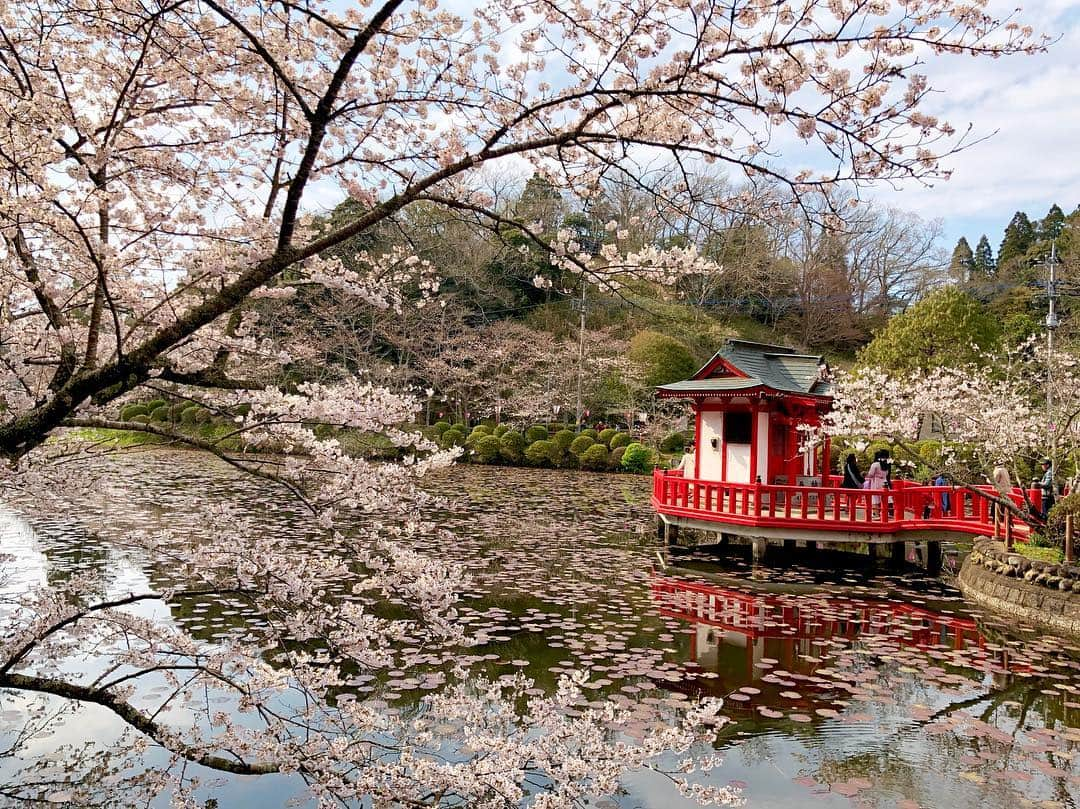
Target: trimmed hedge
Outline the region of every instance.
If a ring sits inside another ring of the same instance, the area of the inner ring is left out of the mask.
[[[653,451],[640,443],[634,442],[625,447],[621,460],[622,469],[632,472],[646,473],[653,469],[655,460]]]
[[[500,424],[494,428],[493,433],[494,436],[500,438],[509,431],[509,427],[504,424]]]
[[[564,452],[570,448],[577,437],[573,431],[566,429],[562,429],[555,433],[552,439]]]
[[[120,419],[126,421],[132,420],[137,416],[147,415],[149,411],[146,404],[138,403],[132,403],[124,406],[120,411]]]
[[[576,456],[580,456],[596,443],[592,437],[582,434],[573,439],[569,447],[570,452]]]
[[[580,455],[579,460],[581,468],[594,471],[599,471],[607,468],[609,453],[603,444],[595,443],[590,446]]]
[[[451,424],[446,421],[437,421],[433,426],[434,429],[439,436],[441,436],[447,431],[451,428]]]
[[[534,466],[543,466],[551,464],[556,446],[552,441],[544,439],[531,443],[526,449],[524,454],[527,461]]]
[[[624,447],[619,446],[611,450],[608,458],[609,468],[613,470],[622,470],[621,462],[625,451]]]
[[[630,434],[622,432],[618,432],[612,437],[608,443],[608,446],[613,450],[620,447],[625,447],[632,443],[632,438]]]
[[[509,430],[500,437],[500,456],[509,463],[520,463],[523,457],[524,451],[527,445],[525,437],[521,432],[514,430]]]
[[[476,453],[476,457],[480,462],[489,464],[494,463],[500,459],[501,444],[500,439],[492,435],[485,435],[477,441],[474,451]]]
[[[610,442],[613,436],[614,436],[619,432],[613,428],[605,428],[604,430],[600,431],[597,437],[597,441],[607,446],[610,446]]]
[[[596,430],[592,428],[588,428],[581,431],[580,435],[587,436],[595,442],[598,438],[598,434]]]
[[[541,425],[534,425],[525,430],[525,437],[530,444],[539,441],[549,439],[549,433],[547,428]]]
[[[678,453],[684,450],[687,439],[683,432],[672,432],[662,440],[659,447],[662,452],[669,453]]]

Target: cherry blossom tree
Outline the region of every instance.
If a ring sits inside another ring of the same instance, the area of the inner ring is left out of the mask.
[[[1075,468],[1076,454],[1080,448],[1080,360],[1068,352],[1057,351],[1048,356],[1045,348],[1029,342],[1016,350],[989,357],[977,365],[933,368],[894,374],[873,367],[837,376],[833,409],[824,428],[833,435],[848,438],[883,439],[896,445],[906,460],[919,458],[913,446],[929,425],[934,439],[941,443],[941,464],[954,480],[963,485],[975,486],[990,480],[993,468],[1003,464],[1011,470],[1015,485],[1025,489],[1030,483],[1030,473],[1044,457],[1052,460],[1056,469]]]
[[[532,805],[545,809],[615,790],[620,772],[653,763],[661,750],[686,750],[717,719],[716,703],[691,707],[685,722],[636,747],[614,744],[603,728],[621,719],[615,706],[570,716],[580,676],[520,715],[512,709],[526,684],[451,683],[408,723],[357,701],[335,699],[352,671],[409,663],[397,642],[422,630],[433,645],[469,642],[453,611],[463,573],[404,549],[403,537],[427,530],[413,482],[451,457],[399,428],[419,407],[408,396],[355,379],[310,381],[285,389],[265,386],[292,351],[258,330],[258,298],[290,299],[298,284],[319,283],[390,310],[417,303],[401,287],[430,294],[437,283],[432,267],[402,247],[361,249],[347,267],[333,249],[423,203],[515,229],[590,282],[615,289],[628,277],[668,282],[702,264],[691,248],[622,250],[620,238],[595,255],[563,230],[553,238],[500,212],[477,178],[484,167],[523,161],[555,186],[588,197],[611,175],[647,184],[641,163],[662,154],[690,175],[697,164],[715,164],[790,188],[794,200],[838,183],[940,176],[939,159],[962,144],[948,125],[920,109],[931,87],[917,67],[928,53],[995,55],[1039,50],[1028,29],[950,0],[709,4],[580,0],[523,4],[510,0],[453,9],[428,0],[341,4],[310,0],[265,4],[225,0],[47,0],[0,7],[0,324],[0,451],[9,462],[3,485],[42,497],[78,486],[64,464],[77,449],[53,440],[67,427],[106,427],[163,434],[268,479],[305,503],[336,553],[299,561],[285,543],[258,535],[228,510],[207,514],[206,536],[196,543],[154,537],[152,548],[180,574],[176,588],[101,600],[90,575],[21,595],[5,607],[0,638],[0,688],[101,705],[182,764],[171,788],[185,805],[184,761],[235,773],[294,772],[325,805],[355,802],[365,795],[402,805],[434,805],[447,798],[482,807],[518,803],[537,772],[545,778]],[[264,630],[209,648],[131,612],[132,605],[202,594],[243,598],[267,620]],[[111,418],[120,404],[149,390],[163,390],[226,414],[246,404],[226,442],[174,434],[157,424]],[[181,703],[199,688],[233,698],[236,715],[205,705],[199,720],[174,725],[131,699],[142,682],[160,674]],[[401,464],[374,464],[350,456],[316,429],[321,424],[385,434],[404,451]],[[451,760],[437,755],[436,726],[463,727],[462,747],[483,753]],[[317,217],[325,200],[344,194],[356,204],[356,214],[327,228]],[[773,159],[771,145],[787,137],[803,141],[809,170]],[[340,531],[341,520],[388,509],[401,520],[368,519],[360,536]],[[81,654],[98,658],[105,674],[81,674],[60,664]],[[275,459],[228,449],[236,444],[292,449]],[[727,803],[730,791],[695,788],[700,798]],[[404,611],[391,617],[377,609],[383,596]],[[353,577],[345,594],[325,585]],[[273,666],[263,652],[282,648]]]

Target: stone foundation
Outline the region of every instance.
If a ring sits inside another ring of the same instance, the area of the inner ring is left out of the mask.
[[[987,609],[1057,633],[1080,637],[1080,567],[1035,561],[1016,553],[1006,552],[1003,543],[981,537],[976,539],[973,551],[965,559],[958,577],[958,584],[967,599]]]

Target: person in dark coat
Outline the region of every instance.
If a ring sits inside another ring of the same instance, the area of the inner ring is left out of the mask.
[[[855,454],[851,453],[846,457],[843,469],[843,477],[842,488],[862,489],[864,480],[863,476],[859,468]]]

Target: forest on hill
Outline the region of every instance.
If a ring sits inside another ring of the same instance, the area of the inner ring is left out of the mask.
[[[302,306],[260,306],[258,332],[272,338],[315,335],[289,368],[294,380],[331,379],[353,374],[420,393],[426,404],[425,420],[575,419],[580,381],[582,410],[594,415],[653,410],[653,386],[685,377],[706,361],[727,336],[791,344],[845,366],[863,357],[890,368],[971,360],[971,349],[1013,344],[1043,331],[1046,307],[1045,261],[1056,239],[1062,288],[1062,338],[1072,338],[1077,242],[1069,228],[1080,212],[1063,213],[1059,205],[1035,223],[1019,212],[1007,226],[999,252],[987,258],[987,237],[971,252],[962,239],[950,258],[941,247],[941,225],[902,211],[838,195],[817,198],[815,209],[795,205],[778,190],[755,188],[756,203],[726,217],[714,201],[732,196],[732,187],[723,177],[699,181],[676,207],[637,190],[612,184],[590,199],[570,199],[537,174],[524,182],[491,181],[491,191],[506,219],[500,227],[485,226],[466,212],[418,206],[335,250],[345,274],[384,272],[388,286],[406,272],[416,277],[397,306],[375,306],[342,284],[337,289],[297,285]],[[625,251],[683,247],[708,260],[705,271],[684,274],[673,288],[644,279],[610,287],[568,270],[539,245],[562,238],[594,254],[610,243]],[[320,224],[325,228],[356,215],[356,202],[344,202]]]

